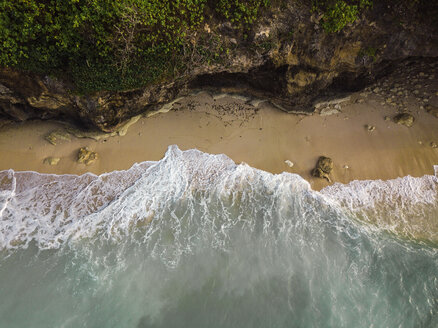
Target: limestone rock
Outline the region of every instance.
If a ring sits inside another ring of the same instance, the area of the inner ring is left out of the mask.
[[[54,145],[58,144],[56,142],[56,138],[52,135],[50,134],[45,137],[45,138],[50,144]]]
[[[69,132],[62,130],[56,130],[54,131],[53,131],[46,136],[45,137],[46,140],[53,145],[56,145],[58,141],[59,140],[70,141],[71,139]]]
[[[325,179],[329,182],[331,182],[329,175],[331,172],[333,168],[333,163],[332,159],[324,156],[321,156],[318,160],[315,168],[311,171],[312,176]]]
[[[349,96],[341,98],[333,99],[326,101],[315,103],[314,106],[315,110],[317,110],[323,108],[329,107],[342,104],[343,103],[350,101],[351,97]]]
[[[45,109],[56,110],[60,108],[65,107],[69,105],[70,100],[67,96],[55,94],[45,94],[43,93],[37,97],[30,97],[26,98],[26,100],[30,106],[34,107],[35,108]]]
[[[48,157],[44,159],[43,163],[46,164],[53,166],[58,164],[60,160],[60,158],[56,157]]]
[[[125,136],[129,128],[139,120],[143,115],[137,115],[128,120],[124,123],[119,126],[115,131],[111,132],[104,132],[97,130],[84,130],[73,127],[68,127],[67,132],[77,138],[89,138],[98,141],[111,137],[117,136]]]
[[[328,107],[321,109],[320,114],[322,116],[327,116],[336,114],[340,113],[340,110],[339,110],[335,108]]]
[[[92,151],[87,147],[83,147],[79,149],[78,156],[78,163],[84,164],[88,166],[89,165],[93,164],[98,158],[98,154],[96,152]]]
[[[408,127],[411,127],[413,124],[415,120],[414,116],[408,113],[403,113],[396,115],[393,119],[394,122],[398,124],[404,125]]]

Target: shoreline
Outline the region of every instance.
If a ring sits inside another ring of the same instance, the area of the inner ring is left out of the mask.
[[[44,173],[80,175],[89,171],[95,174],[127,169],[137,162],[161,160],[169,145],[175,144],[182,150],[195,148],[207,153],[218,154],[223,153],[237,163],[244,162],[253,167],[273,173],[289,172],[298,174],[308,181],[314,190],[319,190],[330,184],[326,180],[312,177],[310,173],[320,155],[333,158],[334,167],[330,177],[333,182],[347,183],[354,180],[386,180],[409,175],[416,177],[435,174],[433,165],[438,165],[438,149],[432,147],[431,143],[438,143],[438,119],[424,110],[411,106],[407,109],[416,118],[412,128],[397,124],[387,118],[397,114],[396,108],[382,103],[378,95],[358,93],[352,94],[350,98],[323,113],[307,116],[284,113],[266,102],[254,107],[238,97],[225,96],[215,97],[205,91],[178,101],[169,112],[141,118],[129,128],[126,135],[109,137],[98,140],[72,137],[70,142],[61,140],[55,145],[50,144],[45,138],[50,132],[63,129],[65,125],[55,122],[34,121],[0,127],[0,170],[33,171]],[[88,166],[77,163],[77,153],[80,147],[88,147],[99,155],[96,162]],[[59,157],[59,163],[53,166],[43,162],[46,157]],[[291,168],[285,161],[294,163]]]

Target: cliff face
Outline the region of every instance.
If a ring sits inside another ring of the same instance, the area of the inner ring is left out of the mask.
[[[74,121],[87,128],[96,128],[107,132],[115,130],[128,119],[143,112],[156,105],[172,101],[185,84],[172,82],[154,85],[143,89],[119,92],[100,92],[89,95],[77,95],[60,79],[28,73],[15,71],[10,69],[0,69],[0,115],[8,119],[19,121],[38,118],[43,119],[57,119]]]
[[[359,89],[385,73],[400,60],[411,57],[438,57],[438,29],[429,16],[420,17],[409,12],[403,7],[375,4],[373,8],[351,25],[336,33],[328,33],[322,27],[321,16],[311,12],[308,6],[298,5],[296,1],[284,1],[282,5],[268,10],[258,19],[250,33],[246,35],[228,23],[210,21],[198,32],[193,35],[192,46],[201,41],[216,42],[217,62],[199,60],[196,46],[191,47],[192,51],[184,58],[187,68],[172,77],[140,89],[115,92],[103,91],[86,95],[77,94],[68,83],[68,78],[44,76],[5,68],[0,69],[0,116],[19,121],[36,118],[73,120],[88,128],[97,128],[103,131],[114,131],[126,120],[197,88],[223,88],[236,92],[245,92],[261,97],[274,99],[281,108],[288,111],[313,111],[313,105],[318,99]]]

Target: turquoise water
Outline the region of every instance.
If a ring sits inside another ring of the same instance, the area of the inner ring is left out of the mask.
[[[347,186],[337,185],[316,193],[300,176],[286,173],[274,175],[243,165],[237,165],[225,156],[215,156],[196,151],[181,151],[173,145],[163,160],[135,165],[132,169],[103,175],[61,176],[0,171],[0,327],[383,327],[438,327],[438,257],[435,228],[438,220],[437,178],[433,176],[382,181],[356,182]]]

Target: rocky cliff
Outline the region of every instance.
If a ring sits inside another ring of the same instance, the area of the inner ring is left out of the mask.
[[[191,44],[185,56],[186,68],[170,77],[139,89],[119,91],[102,91],[89,94],[79,94],[70,83],[68,77],[43,75],[9,68],[0,68],[0,116],[6,119],[20,121],[37,118],[71,120],[89,128],[95,128],[105,131],[114,131],[129,118],[152,109],[194,89],[205,88],[220,88],[235,92],[243,92],[274,100],[279,107],[287,111],[313,111],[315,102],[322,98],[327,98],[359,89],[388,72],[402,60],[411,57],[438,57],[438,29],[436,22],[437,5],[432,2],[410,11],[407,6],[396,1],[377,1],[372,8],[364,13],[353,23],[335,33],[326,31],[322,25],[321,15],[311,9],[308,4],[290,0],[265,10],[254,24],[249,32],[245,32],[229,23],[213,19],[207,20],[200,30],[191,35]],[[196,44],[214,44],[217,60],[202,61]]]

